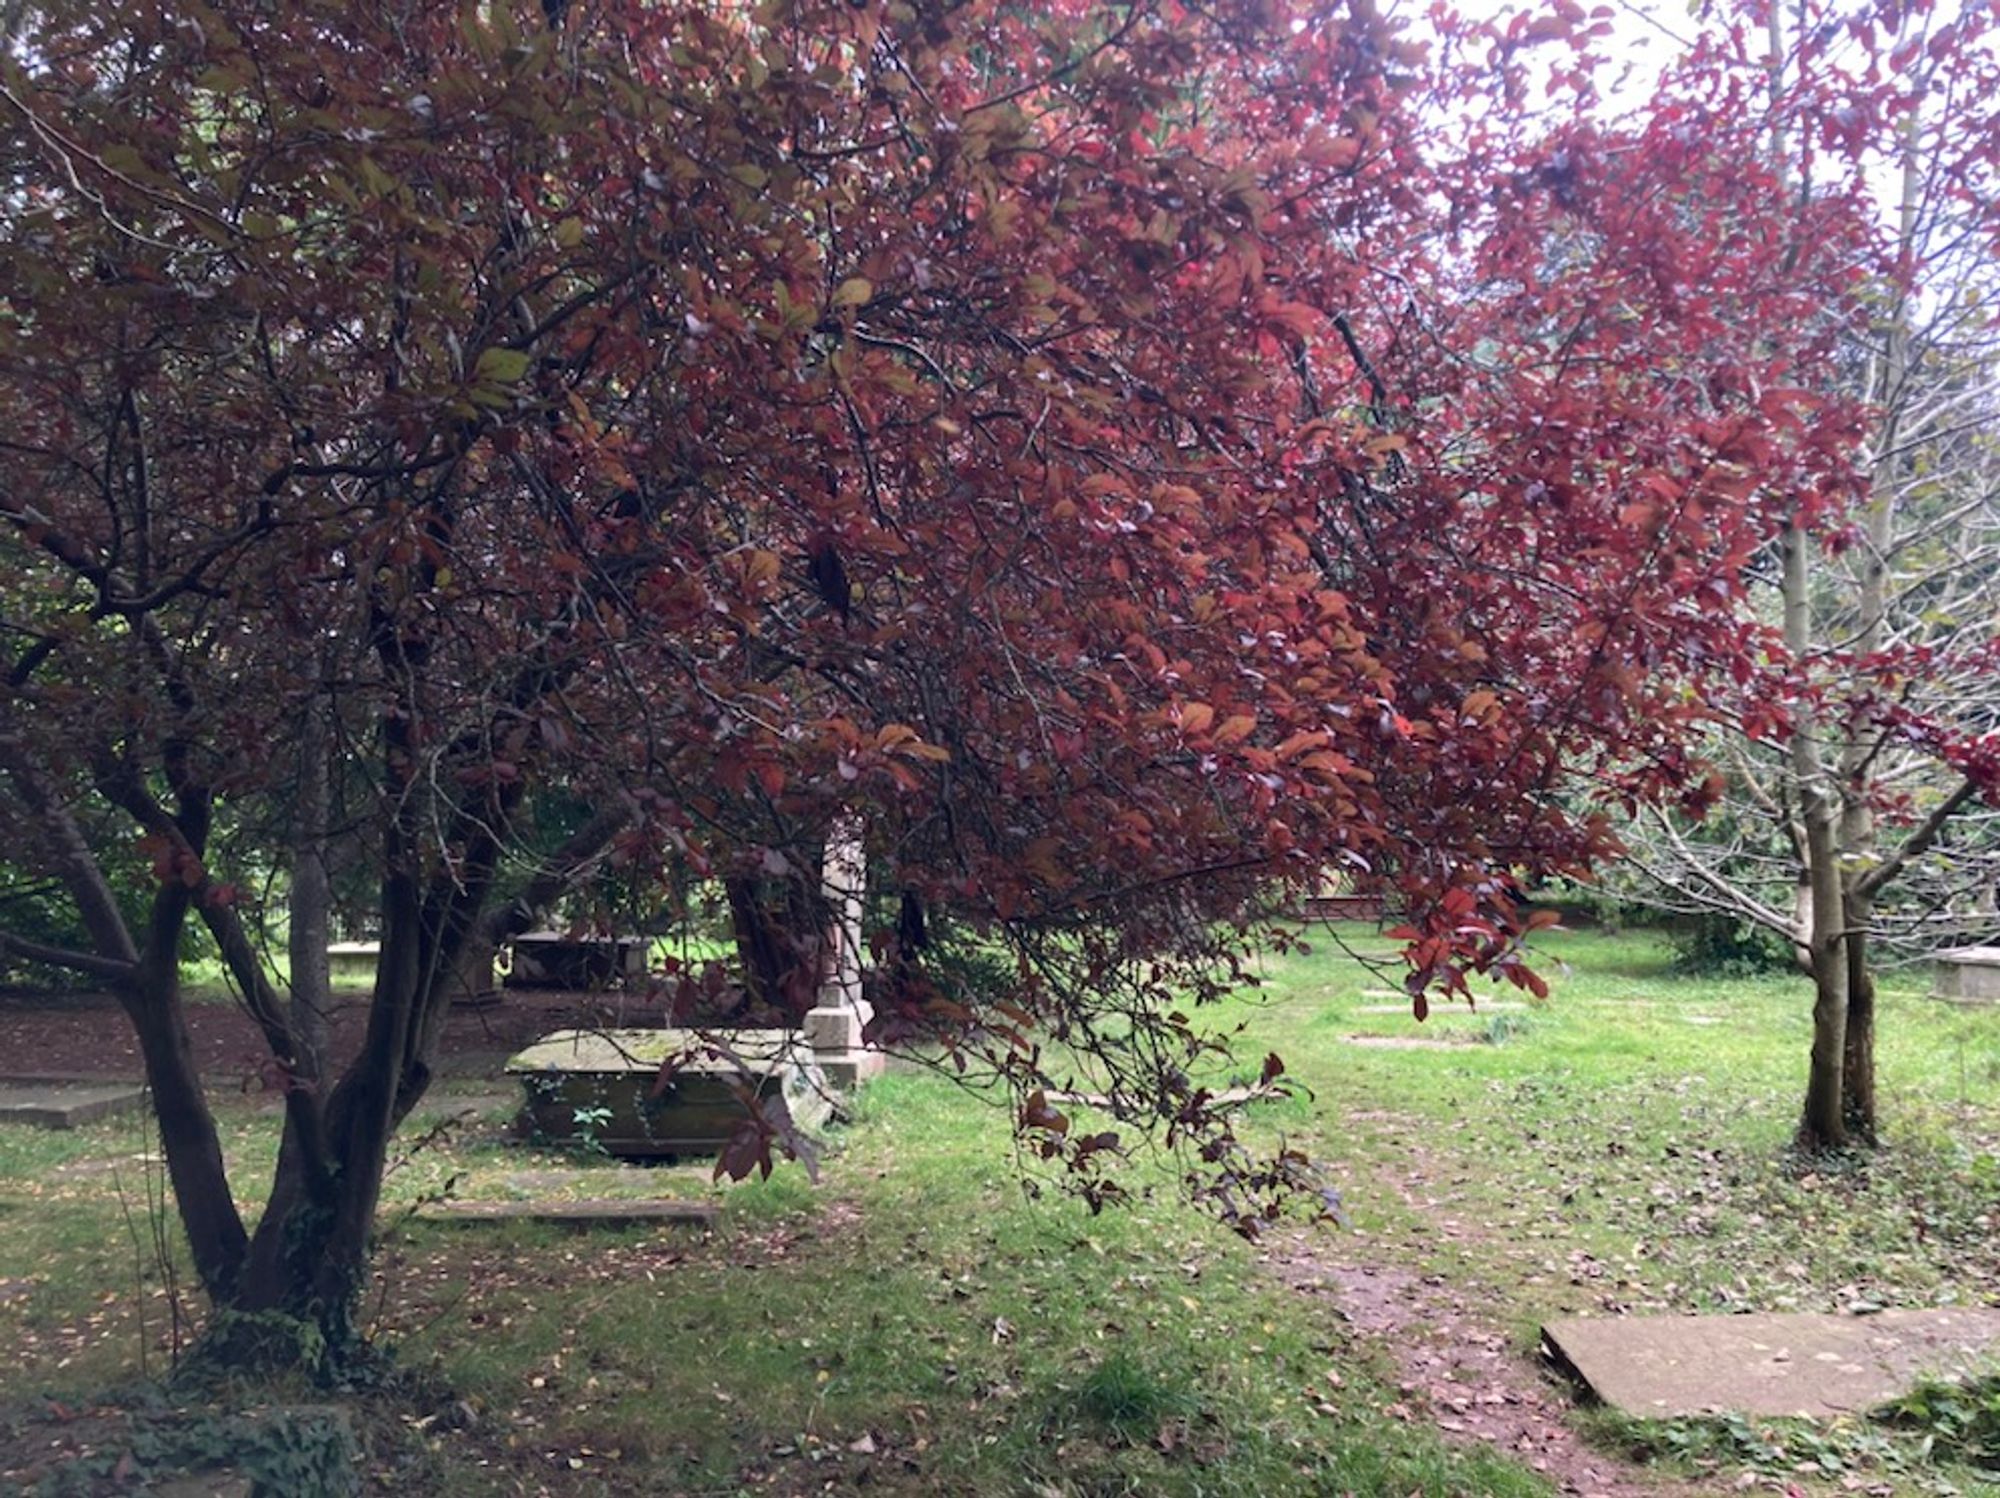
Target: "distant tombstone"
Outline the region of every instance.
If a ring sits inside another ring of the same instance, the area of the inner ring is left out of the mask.
[[[645,977],[648,940],[640,937],[572,937],[562,932],[545,931],[522,934],[514,939],[508,983],[512,987],[569,990],[592,990],[606,988]]]
[[[372,982],[375,976],[380,953],[380,943],[375,941],[346,941],[329,944],[327,951],[329,978],[336,982]]]
[[[866,857],[861,826],[854,818],[837,820],[828,837],[822,868],[822,893],[830,915],[825,966],[815,1007],[804,1016],[803,1032],[819,1067],[833,1084],[850,1088],[879,1073],[887,1062],[883,1054],[864,1045],[863,1033],[874,1012],[861,991],[862,908],[866,882]]]
[[[1946,1001],[1972,1005],[2000,1004],[2000,946],[1970,946],[1940,952],[1934,960],[1934,982],[1932,996]]]

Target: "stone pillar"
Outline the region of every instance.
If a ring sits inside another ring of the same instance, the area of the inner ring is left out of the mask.
[[[804,1016],[803,1033],[817,1063],[835,1086],[852,1087],[882,1071],[886,1058],[863,1045],[863,1029],[872,1016],[872,1008],[861,995],[862,910],[866,879],[865,847],[859,820],[844,816],[836,820],[828,835],[822,870],[822,895],[829,913],[826,956],[816,1006]]]

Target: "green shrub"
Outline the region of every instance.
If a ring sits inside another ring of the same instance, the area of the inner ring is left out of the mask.
[[[2000,1470],[2000,1373],[1962,1382],[1929,1381],[1875,1412],[1877,1419],[1896,1427],[1920,1432],[1928,1455]]]
[[[1672,969],[1677,973],[1695,977],[1740,978],[1790,970],[1795,966],[1791,943],[1764,928],[1755,926],[1718,913],[1701,913],[1668,934],[1673,953]]]

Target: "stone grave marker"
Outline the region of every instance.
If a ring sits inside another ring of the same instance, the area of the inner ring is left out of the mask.
[[[523,1123],[540,1139],[591,1146],[618,1157],[665,1158],[719,1153],[749,1116],[739,1091],[746,1077],[761,1107],[782,1100],[797,1128],[814,1128],[831,1109],[825,1078],[814,1063],[811,1048],[792,1031],[744,1030],[712,1035],[680,1029],[559,1030],[508,1060],[505,1070],[524,1085]],[[681,1058],[665,1087],[655,1087],[667,1059]]]
[[[845,818],[836,823],[828,839],[822,867],[822,894],[833,917],[828,935],[830,955],[814,1008],[804,1016],[803,1033],[817,1064],[831,1083],[849,1089],[882,1072],[885,1057],[864,1045],[863,1032],[874,1011],[863,995],[861,971],[863,898],[866,882],[865,848],[859,823]]]
[[[336,982],[373,982],[380,953],[380,942],[372,941],[348,941],[331,943],[327,949],[329,978]]]
[[[1932,996],[1949,1002],[1972,1005],[2000,1005],[2000,946],[1968,946],[1940,952],[1934,960],[1934,979]]]
[[[1828,1418],[1860,1414],[1907,1391],[1924,1376],[1955,1377],[1990,1366],[2000,1354],[2000,1308],[1955,1308],[1928,1310],[1892,1310],[1864,1315],[1782,1314],[1562,1318],[1545,1324],[1542,1338],[1551,1358],[1585,1384],[1600,1400],[1631,1416],[1658,1420],[1723,1411],[1774,1417]]]
[[[451,1201],[428,1204],[418,1209],[416,1216],[425,1221],[468,1223],[531,1221],[578,1227],[660,1224],[711,1226],[720,1218],[720,1208],[713,1202],[682,1199],[650,1198],[598,1198],[594,1199],[504,1201]]]
[[[146,1088],[132,1084],[47,1081],[0,1081],[0,1124],[14,1123],[56,1130],[68,1130],[143,1107],[147,1097]]]
[[[547,930],[525,933],[512,939],[512,964],[506,981],[510,987],[568,990],[594,990],[645,979],[649,942],[644,937],[573,937],[562,932]]]

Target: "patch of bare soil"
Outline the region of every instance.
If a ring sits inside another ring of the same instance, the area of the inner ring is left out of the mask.
[[[1370,1260],[1374,1240],[1349,1233],[1323,1231],[1293,1235],[1274,1244],[1265,1257],[1267,1266],[1279,1279],[1385,1349],[1400,1372],[1402,1400],[1390,1413],[1428,1422],[1454,1440],[1486,1442],[1549,1479],[1558,1493],[1583,1498],[1674,1498],[1694,1491],[1587,1445],[1568,1423],[1573,1404],[1549,1372],[1517,1351],[1446,1279]]]
[[[134,1033],[115,999],[106,994],[0,992],[0,1056],[7,1057],[4,1074],[23,1077],[136,1079],[144,1075]],[[509,988],[500,1004],[485,1009],[455,1009],[447,1015],[438,1072],[448,1078],[497,1076],[504,1058],[554,1030],[658,1023],[661,1008],[642,993],[593,993]],[[259,1029],[241,1005],[222,998],[199,998],[185,1006],[192,1043],[201,1071],[212,1081],[254,1092],[276,1086],[277,1080]],[[330,1020],[334,1055],[341,1061],[358,1049],[366,1024],[366,994],[350,991],[337,994]]]

